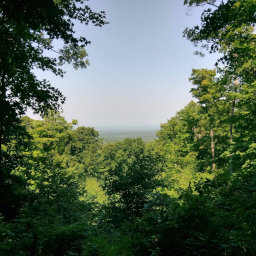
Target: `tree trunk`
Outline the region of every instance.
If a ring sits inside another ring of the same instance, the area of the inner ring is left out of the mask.
[[[210,130],[211,145],[211,149],[212,163],[212,171],[214,171],[216,166],[215,159],[215,148],[214,135],[214,131],[212,127]]]
[[[230,145],[232,148],[233,140],[233,123],[232,118],[234,114],[235,102],[234,100],[232,103],[232,107],[230,115],[231,119],[230,117],[231,121],[230,119]],[[231,151],[230,156],[230,175],[232,175],[233,171],[233,155]]]
[[[2,130],[1,127],[2,129],[1,125],[2,125],[0,120],[0,175],[1,177],[2,167]]]
[[[233,154],[232,150],[233,140],[233,116],[234,116],[236,100],[234,98],[232,101],[232,105],[230,115],[230,130],[229,128],[230,141],[231,150],[230,157],[230,175],[232,175],[233,171]],[[238,79],[235,80],[234,89],[234,93],[236,93],[238,88]]]
[[[0,88],[0,174],[2,171],[3,158],[2,149],[3,141],[4,133],[3,135],[4,127],[4,100],[6,96],[5,78],[5,75],[3,74],[1,75]]]

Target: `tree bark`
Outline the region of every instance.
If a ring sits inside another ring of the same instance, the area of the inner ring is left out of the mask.
[[[0,88],[0,172],[2,172],[3,157],[2,154],[3,136],[4,126],[4,100],[6,96],[5,78],[5,75],[3,74],[1,75]]]
[[[234,99],[233,98],[232,103],[230,115],[230,125],[229,129],[230,141],[231,150],[230,157],[230,175],[232,175],[233,171],[233,154],[232,150],[233,140],[233,116],[234,116],[236,100]],[[238,79],[235,80],[234,89],[234,93],[236,93],[238,88]]]
[[[214,135],[214,131],[212,127],[210,130],[211,145],[211,149],[212,163],[212,170],[214,171],[216,167],[215,158],[215,148]]]
[[[232,148],[233,140],[233,124],[232,117],[233,119],[235,104],[235,100],[234,102],[233,100],[232,105],[230,116],[230,120],[231,118],[230,123],[230,145]],[[230,175],[232,175],[233,171],[233,154],[231,151],[230,156]]]

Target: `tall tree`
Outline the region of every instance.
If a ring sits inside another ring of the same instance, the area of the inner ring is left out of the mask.
[[[232,146],[232,152],[230,152],[230,172],[232,173],[234,169],[246,163],[247,153],[250,155],[252,151],[256,153],[252,146],[256,138],[256,135],[252,128],[255,124],[255,99],[256,89],[255,85],[256,77],[256,37],[255,33],[256,15],[256,5],[255,0],[246,0],[242,1],[236,0],[229,0],[225,1],[215,0],[210,1],[202,0],[185,0],[183,3],[191,7],[196,6],[203,6],[204,10],[201,16],[201,26],[196,26],[190,29],[188,27],[184,32],[185,36],[196,45],[200,44],[203,48],[207,49],[211,52],[218,52],[222,54],[218,61],[217,65],[221,68],[221,73],[223,77],[229,77],[227,86],[234,85],[229,89],[230,111],[230,143]]]
[[[49,71],[58,76],[63,76],[64,72],[60,67],[66,63],[72,63],[75,68],[85,68],[89,64],[85,47],[90,42],[84,37],[75,32],[75,25],[79,22],[85,25],[91,23],[97,26],[101,26],[105,24],[105,12],[94,12],[85,0],[64,0],[18,1],[14,0],[8,1],[5,0],[0,2],[0,32],[1,36],[0,41],[1,46],[0,53],[0,179],[1,186],[0,195],[0,210],[8,206],[2,203],[2,198],[6,197],[5,187],[13,183],[13,178],[10,173],[16,166],[17,158],[12,149],[12,141],[21,141],[25,133],[20,124],[20,118],[30,107],[35,113],[43,115],[50,109],[58,110],[65,99],[59,90],[55,88],[46,80],[39,80],[33,72],[37,69],[44,71]],[[62,45],[60,50],[54,47],[54,40],[59,40]]]
[[[215,155],[216,155],[215,142],[216,140],[214,136],[216,127],[216,122],[218,118],[218,103],[222,92],[221,88],[217,85],[216,78],[216,70],[209,70],[203,69],[199,70],[193,69],[191,74],[190,80],[196,87],[191,89],[192,95],[196,98],[201,106],[201,114],[202,114],[201,118],[204,119],[204,117],[207,121],[209,128],[211,155],[211,167],[214,171],[216,166],[216,162]]]
[[[28,107],[33,109],[34,113],[44,114],[50,109],[58,109],[65,99],[60,91],[51,86],[51,84],[45,80],[40,81],[34,74],[35,69],[47,70],[52,72],[56,75],[63,76],[64,71],[59,67],[66,63],[72,63],[75,68],[85,68],[88,64],[87,54],[84,47],[89,43],[85,37],[77,35],[74,30],[75,23],[79,22],[86,25],[92,23],[97,26],[101,26],[105,24],[105,14],[93,12],[84,0],[68,0],[54,1],[50,0],[42,1],[12,1],[2,1],[0,4],[0,20],[1,24],[0,29],[1,34],[0,67],[0,121],[0,147],[8,139],[10,131],[9,128],[18,122],[17,118],[24,114]],[[54,39],[60,40],[64,46],[59,50],[54,48]],[[51,54],[50,52],[56,53],[56,55]]]

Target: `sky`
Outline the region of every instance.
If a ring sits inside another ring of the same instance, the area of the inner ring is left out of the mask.
[[[165,122],[192,100],[190,93],[191,85],[188,81],[192,68],[213,68],[217,56],[208,55],[204,58],[194,55],[196,49],[191,42],[184,38],[182,34],[185,28],[200,24],[200,10],[195,8],[191,10],[183,6],[183,0],[90,0],[89,5],[96,11],[105,10],[109,24],[100,28],[92,26],[84,27],[80,25],[76,27],[77,33],[84,35],[92,44],[86,48],[89,55],[90,66],[86,69],[76,71],[70,66],[65,66],[66,74],[63,79],[50,74],[44,73],[38,75],[47,79],[66,96],[67,100],[63,107],[63,114],[69,122],[73,119],[77,119],[80,125],[91,126],[99,129],[103,127],[158,127]]]

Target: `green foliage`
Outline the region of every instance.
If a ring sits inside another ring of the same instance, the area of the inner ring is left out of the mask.
[[[100,232],[96,232],[86,239],[83,244],[83,250],[81,254],[81,255],[86,256],[90,256],[94,255],[101,256],[117,256],[121,255],[126,256],[133,256],[133,249],[131,245],[132,237],[127,234],[127,230],[119,231],[113,230],[109,230],[106,226],[104,230]]]
[[[84,48],[88,42],[84,36],[77,36],[74,32],[75,21],[87,25],[91,22],[97,26],[101,26],[105,24],[105,14],[93,12],[89,6],[82,0],[69,0],[57,1],[47,0],[45,1],[27,1],[22,3],[15,1],[2,1],[0,5],[1,21],[1,50],[0,54],[1,58],[0,66],[1,80],[1,104],[4,104],[9,111],[1,114],[7,118],[9,112],[19,116],[25,112],[28,107],[32,108],[36,113],[45,113],[50,109],[56,109],[65,99],[59,91],[51,86],[46,80],[39,81],[33,73],[34,68],[51,71],[56,75],[63,75],[63,71],[58,66],[67,63],[73,63],[74,67],[86,67],[88,62],[86,59],[87,55]],[[55,51],[53,42],[54,38],[60,40],[63,44],[63,49]],[[50,50],[60,54],[53,57],[49,54]]]
[[[193,188],[198,181],[214,177],[209,172],[210,158],[209,160],[210,152],[208,145],[209,141],[205,131],[207,129],[201,119],[202,118],[200,105],[194,102],[190,102],[184,109],[177,113],[175,117],[171,118],[167,123],[161,125],[161,130],[157,133],[158,138],[152,146],[154,152],[157,152],[163,156],[164,160],[164,170],[162,175],[165,185],[163,189],[164,191],[173,196],[177,196],[181,190],[189,187]]]
[[[146,146],[140,138],[128,138],[122,141],[103,145],[98,132],[92,127],[77,127],[77,121],[68,122],[55,111],[64,99],[59,91],[45,81],[40,81],[31,73],[34,68],[51,71],[57,75],[64,75],[59,66],[65,63],[73,63],[74,67],[86,67],[88,63],[84,47],[89,42],[84,38],[75,36],[73,29],[75,20],[87,25],[90,21],[97,26],[104,25],[104,13],[94,13],[83,0],[51,0],[45,1],[1,1],[0,6],[1,34],[0,69],[0,213],[0,255],[43,256],[55,255],[114,256],[185,256],[216,255],[235,256],[256,254],[256,225],[255,221],[256,207],[256,179],[255,86],[255,0],[229,0],[225,1],[185,0],[185,5],[209,7],[202,12],[202,25],[185,31],[185,35],[195,44],[201,43],[212,52],[219,51],[222,55],[216,70],[193,69],[190,79],[193,85],[191,92],[198,102],[191,102],[161,127],[154,142]],[[53,39],[63,39],[63,48],[58,52],[59,58],[46,56],[46,50],[53,50]],[[26,110],[29,106],[36,112],[44,115],[43,120],[34,120],[27,117],[19,118]],[[221,61],[226,67],[221,67]]]
[[[36,113],[42,115],[47,114],[49,110],[58,110],[65,99],[61,92],[55,88],[46,80],[39,80],[34,73],[35,70],[49,71],[58,76],[63,76],[64,72],[60,67],[66,63],[72,63],[75,68],[79,67],[84,68],[88,66],[87,54],[84,47],[89,43],[86,38],[75,33],[74,28],[76,21],[86,25],[91,23],[97,26],[101,26],[105,24],[105,12],[98,13],[93,11],[85,1],[81,0],[67,0],[55,1],[51,0],[39,1],[27,0],[29,1],[20,1],[12,0],[10,1],[1,1],[0,6],[0,32],[1,36],[0,41],[1,46],[0,53],[0,173],[0,212],[8,217],[16,215],[16,210],[22,202],[24,198],[13,198],[14,192],[19,185],[19,190],[24,189],[22,182],[14,175],[10,173],[18,166],[23,168],[24,164],[24,156],[22,152],[29,151],[27,144],[28,135],[21,126],[20,117],[25,114],[29,107]],[[59,40],[62,50],[55,49],[54,40]],[[14,200],[2,200],[7,197]],[[48,142],[49,146],[52,144]]]
[[[79,140],[83,144],[77,143],[77,147],[80,151],[81,155],[91,151],[91,146],[100,147],[99,141],[97,138],[97,132],[90,128],[82,127],[74,129],[77,122],[67,123],[64,118],[57,114],[51,113],[43,119],[45,120],[35,120],[25,117],[22,120],[23,125],[32,137],[30,141],[30,152],[27,152],[27,162],[26,166],[19,166],[12,172],[18,177],[22,177],[23,181],[26,186],[26,202],[21,206],[18,216],[10,223],[6,222],[2,222],[4,232],[0,249],[1,255],[80,255],[82,248],[82,241],[88,234],[93,227],[92,223],[98,207],[98,203],[103,203],[106,197],[95,179],[94,185],[90,186],[92,177],[87,179],[88,172],[85,165],[89,165],[86,158],[81,161],[82,157],[71,154],[70,149],[76,145],[73,143],[77,141],[77,133],[79,132]]]
[[[86,193],[86,197],[92,198],[92,201],[96,201],[98,203],[103,204],[107,203],[107,196],[105,192],[102,188],[102,181],[100,181],[95,178],[91,177],[87,177],[86,179],[85,186]]]
[[[146,151],[146,149],[142,139],[130,139],[128,138],[121,142],[107,145],[102,149],[102,164],[104,172],[104,183],[103,187],[109,197],[109,209],[114,216],[114,222],[117,223],[133,217],[140,216],[143,208],[150,196],[157,187],[159,182],[157,179],[160,173],[159,159],[155,156]]]

